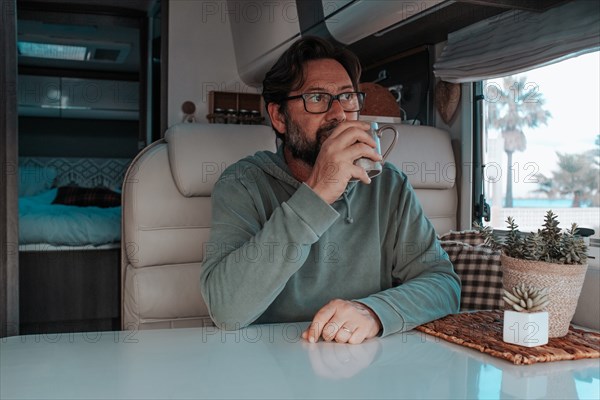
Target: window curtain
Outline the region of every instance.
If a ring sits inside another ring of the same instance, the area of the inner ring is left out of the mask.
[[[0,273],[0,337],[17,335],[19,331],[18,276],[18,219],[17,174],[16,168],[18,159],[17,140],[17,103],[16,99],[17,65],[16,36],[16,0],[0,0],[0,94],[1,98],[0,105],[0,166],[1,170],[0,181]]]
[[[510,75],[557,62],[600,49],[600,1],[576,0],[540,13],[515,10],[504,13],[450,34],[446,45],[434,66],[434,75],[445,81],[457,83],[478,81]]]

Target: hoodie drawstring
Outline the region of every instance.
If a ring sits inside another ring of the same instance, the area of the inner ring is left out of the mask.
[[[347,215],[345,219],[345,220],[348,224],[352,224],[354,221],[351,215],[351,210],[349,201],[347,196],[347,192],[346,190],[343,194],[343,198],[347,208]]]

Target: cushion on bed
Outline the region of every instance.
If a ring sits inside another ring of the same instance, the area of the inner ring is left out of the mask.
[[[19,204],[36,204],[51,205],[56,197],[58,190],[56,187],[49,190],[43,191],[33,196],[23,197],[19,198]]]
[[[92,206],[104,208],[121,206],[121,194],[106,188],[85,188],[73,186],[58,187],[57,195],[52,204],[58,204],[80,206]]]
[[[500,251],[482,245],[472,246],[467,243],[455,241],[441,241],[441,246],[447,253],[462,283],[460,311],[500,309],[504,308],[502,296],[503,292],[502,279],[502,268],[500,260]]]
[[[24,166],[19,168],[19,197],[24,197],[33,196],[46,191],[51,188],[57,176],[57,172],[56,168],[50,167]]]

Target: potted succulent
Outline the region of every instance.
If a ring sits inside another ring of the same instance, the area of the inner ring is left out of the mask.
[[[514,310],[505,310],[504,314],[503,337],[503,341],[527,347],[532,347],[547,344],[548,340],[548,313],[545,309],[549,303],[547,287],[540,289],[533,287],[529,287],[523,283],[514,287],[511,292],[504,289],[504,294],[503,298],[507,304],[511,306]]]
[[[506,290],[523,284],[529,287],[546,288],[548,297],[547,309],[549,316],[549,337],[561,337],[567,334],[571,320],[575,311],[587,269],[587,247],[581,237],[577,235],[577,224],[572,224],[570,229],[563,230],[558,227],[559,223],[556,215],[550,209],[546,214],[542,228],[533,233],[523,234],[518,230],[518,226],[512,217],[507,217],[508,233],[504,241],[500,242],[494,235],[491,227],[476,227],[484,236],[486,245],[502,250],[501,259],[503,271],[503,285]]]

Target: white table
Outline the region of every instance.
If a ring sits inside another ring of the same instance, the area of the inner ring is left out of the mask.
[[[600,359],[567,361],[520,366],[414,331],[371,340],[360,345],[345,345],[330,343],[309,344],[299,337],[306,324],[256,325],[238,332],[226,332],[213,327],[188,329],[65,334],[3,338],[0,343],[0,398],[121,399],[183,398],[304,398],[308,399],[425,398],[429,399],[496,398],[600,398]]]

